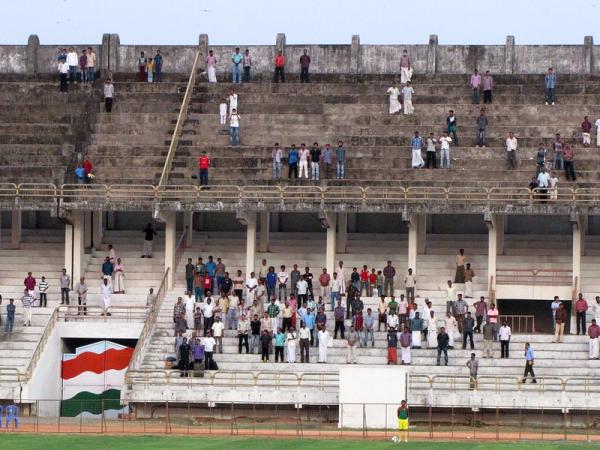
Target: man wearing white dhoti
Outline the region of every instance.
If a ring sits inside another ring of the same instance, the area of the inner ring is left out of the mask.
[[[412,336],[409,330],[408,326],[405,325],[403,331],[400,335],[401,360],[401,364],[406,364],[411,365],[411,354]]]
[[[449,348],[453,349],[454,345],[454,341],[456,333],[458,328],[458,324],[456,320],[452,314],[448,311],[444,320],[445,324],[444,325],[445,330],[449,337]]]
[[[427,329],[427,334],[428,348],[432,349],[437,347],[437,336],[438,332],[437,327],[437,320],[434,316],[434,311],[430,309],[430,315],[428,320]]]
[[[414,113],[414,109],[412,101],[412,97],[414,93],[414,90],[411,85],[409,80],[402,90],[402,95],[404,107],[404,115],[411,115]]]
[[[331,339],[329,332],[323,328],[318,331],[318,342],[319,356],[318,363],[326,363],[327,359],[328,347],[333,344],[330,343]]]
[[[343,265],[344,265],[344,262],[340,260],[338,266],[337,273],[337,277],[340,281],[341,285],[341,290],[339,294],[344,295],[346,291],[346,285],[347,281]]]
[[[287,362],[290,363],[295,363],[296,357],[296,345],[297,341],[296,337],[296,333],[293,327],[289,329],[287,334],[285,344],[286,342]]]
[[[589,359],[600,359],[599,347],[600,331],[600,326],[597,324],[596,319],[592,319],[592,323],[588,328],[588,334],[590,339],[589,342]]]
[[[184,298],[185,310],[185,317],[188,330],[194,328],[194,319],[195,305],[196,307],[195,300],[195,296],[189,290]],[[225,314],[225,312],[222,313]]]
[[[416,312],[414,319],[411,320],[412,340],[412,348],[421,348],[421,336],[423,328],[423,320],[418,312]]]
[[[400,59],[401,83],[405,83],[412,80],[411,79],[413,71],[410,57],[408,56],[408,52],[405,48],[402,55]]]
[[[395,85],[387,89],[387,93],[389,94],[389,114],[391,115],[396,114],[400,112],[402,107],[399,99],[400,93],[400,89]]]
[[[111,316],[110,310],[111,306],[111,297],[113,293],[112,286],[108,283],[108,279],[105,278],[101,287],[101,292],[104,310],[103,315]]]
[[[412,168],[420,168],[424,167],[425,163],[423,159],[421,154],[421,150],[423,146],[423,139],[419,136],[419,132],[415,131],[413,138],[411,140],[412,156],[412,160],[411,164]]]
[[[124,270],[124,266],[122,263],[121,258],[117,258],[113,273],[114,279],[114,293],[125,294],[125,288],[124,281],[125,277]]]
[[[211,83],[217,83],[216,72],[217,59],[214,55],[212,50],[210,50],[209,53],[208,57],[206,59],[207,71],[208,77],[208,81]]]

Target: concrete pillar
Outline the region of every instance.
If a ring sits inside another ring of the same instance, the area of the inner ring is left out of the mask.
[[[11,229],[11,249],[19,249],[20,247],[22,231],[22,210],[12,210]]]
[[[351,46],[350,71],[351,74],[357,74],[361,73],[360,45],[360,35],[352,35]]]
[[[357,231],[357,214],[355,213],[347,213],[347,232],[350,233],[356,233]]]
[[[427,214],[419,214],[418,225],[417,223],[418,228],[417,239],[417,254],[425,254],[426,250],[426,244],[427,222]]]
[[[256,213],[252,212],[248,212],[245,217],[247,229],[246,236],[246,278],[255,270],[256,254],[256,240],[257,222]]]
[[[95,250],[101,248],[102,244],[104,228],[103,219],[103,211],[92,211],[92,218],[91,222],[92,226],[92,246]]]
[[[85,220],[83,211],[72,211],[70,223],[65,223],[65,244],[64,267],[71,279],[72,287],[76,284],[84,273],[83,260],[84,262],[85,230]]]
[[[199,40],[200,62],[200,67],[204,67],[206,58],[208,56],[209,38],[207,34],[200,34],[199,36]]]
[[[109,71],[109,67],[110,63],[109,64],[110,44],[110,34],[105,32],[102,36],[102,40],[100,52],[100,55],[96,55],[100,63],[99,65],[99,69],[105,71]]]
[[[410,218],[408,225],[408,261],[407,268],[412,268],[414,273],[418,275],[417,269],[417,265],[418,245],[420,237],[419,236],[421,228],[419,222],[422,220],[418,214],[413,214]]]
[[[193,218],[194,214],[193,211],[185,211],[184,216],[183,225],[185,230],[187,226],[186,243],[185,241],[186,248],[191,248],[193,241],[193,233],[194,229],[193,224]]]
[[[583,62],[582,66],[583,70],[583,74],[591,74],[593,71],[593,36],[584,36],[583,53]]]
[[[336,231],[337,213],[325,213],[328,226],[326,230],[326,267],[329,274],[333,273],[335,269],[336,255],[336,243],[337,245]]]
[[[176,226],[176,213],[173,211],[166,211],[162,213],[162,215],[165,222],[165,272],[168,268],[169,272],[167,279],[167,288],[171,290],[174,286],[176,258],[177,233]]]
[[[84,211],[84,248],[91,248],[93,243],[93,237],[92,233],[93,227],[92,222],[93,224],[93,211]]]
[[[497,270],[497,258],[498,254],[502,254],[504,237],[504,217],[499,215],[493,214],[485,221],[488,228],[488,291],[495,291],[497,279],[496,280]],[[491,303],[494,299],[488,299]]]
[[[260,230],[259,247],[259,251],[265,253],[269,251],[269,244],[270,222],[270,213],[267,211],[259,213],[260,217]]]
[[[275,52],[276,53],[280,51],[281,51],[284,56],[285,56],[286,37],[285,33],[278,33],[276,37]]]
[[[337,222],[337,238],[336,247],[337,253],[346,253],[347,245],[347,239],[348,217],[348,213],[338,213]]]
[[[506,37],[505,54],[505,74],[510,74],[514,73],[515,53],[514,47],[515,45],[515,37],[510,35]]]
[[[118,34],[110,34],[109,43],[109,49],[108,70],[111,74],[119,71],[120,69],[119,60],[119,56],[120,38]]]
[[[37,57],[38,49],[40,45],[39,37],[35,34],[29,36],[28,41],[26,53],[26,72],[29,74],[37,74]]]
[[[585,237],[585,217],[578,215],[571,221],[572,227],[572,255],[573,289],[573,299],[575,301],[580,290],[581,282],[581,261],[583,252]]]
[[[437,70],[437,54],[438,40],[438,36],[433,34],[429,36],[428,50],[427,57],[427,68],[426,70],[427,74],[435,74]]]

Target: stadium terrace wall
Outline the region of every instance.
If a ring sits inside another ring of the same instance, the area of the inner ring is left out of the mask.
[[[253,59],[253,73],[272,73],[272,63],[278,50],[282,50],[286,55],[290,69],[296,71],[301,52],[306,48],[312,59],[311,69],[312,73],[335,74],[392,74],[398,72],[400,55],[403,49],[407,49],[413,61],[413,67],[417,73],[438,74],[455,74],[470,73],[474,68],[489,70],[495,74],[543,74],[551,65],[560,74],[600,74],[600,46],[594,46],[592,36],[586,36],[582,45],[516,45],[514,36],[507,36],[505,45],[438,45],[438,35],[431,35],[428,43],[423,45],[360,45],[360,36],[354,35],[349,45],[286,45],[285,34],[278,34],[274,45],[247,46],[240,44],[241,50],[250,49]],[[59,49],[72,46],[79,50],[91,46],[98,53],[99,69],[114,72],[134,72],[140,51],[145,51],[147,55],[153,55],[159,47],[165,59],[163,69],[165,73],[187,74],[191,69],[196,50],[200,49],[205,56],[211,48],[220,61],[218,72],[230,72],[230,58],[236,45],[209,45],[208,35],[201,34],[197,45],[121,45],[118,34],[103,34],[101,44],[40,45],[37,35],[30,35],[27,45],[0,45],[0,74],[49,74],[57,72],[54,61]]]

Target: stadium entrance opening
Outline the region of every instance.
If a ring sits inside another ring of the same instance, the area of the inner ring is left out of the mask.
[[[535,333],[554,333],[551,305],[552,299],[545,300],[527,299],[498,299],[497,302],[501,316],[532,316],[535,324]],[[525,317],[521,318],[513,317],[508,322],[512,329],[512,333],[531,333],[531,320]],[[567,311],[567,317],[571,316],[572,301],[568,300],[561,300]],[[569,333],[570,327],[570,320],[566,321],[564,333]]]

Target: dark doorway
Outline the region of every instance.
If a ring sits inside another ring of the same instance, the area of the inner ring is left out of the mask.
[[[535,331],[538,333],[553,333],[553,328],[551,306],[552,300],[511,299],[507,300],[499,299],[497,301],[500,315],[531,315],[535,317]],[[561,300],[567,310],[568,318],[571,314],[571,301]],[[565,328],[565,334],[570,333],[570,321],[567,321]]]

